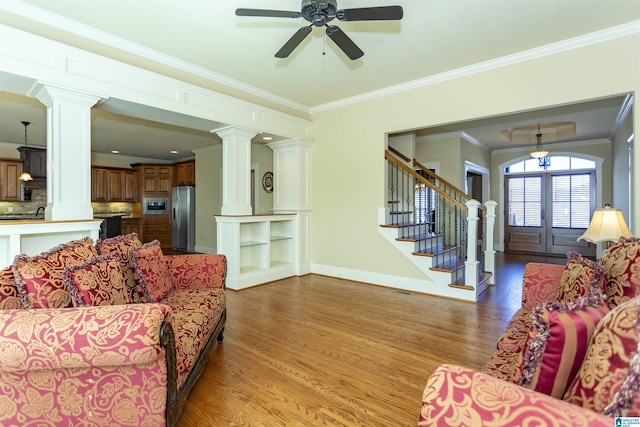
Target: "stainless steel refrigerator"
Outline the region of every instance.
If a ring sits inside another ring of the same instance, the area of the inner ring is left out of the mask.
[[[172,188],[172,249],[190,252],[194,252],[195,242],[195,188],[191,186],[181,186]]]

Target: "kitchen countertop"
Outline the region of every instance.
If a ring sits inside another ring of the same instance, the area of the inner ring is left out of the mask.
[[[15,214],[0,214],[0,221],[5,221],[28,220],[32,221],[37,220],[45,220],[44,215],[26,214]],[[94,213],[93,218],[102,219],[113,217],[121,217],[122,219],[131,218],[135,218],[131,212],[109,212],[107,213]]]
[[[18,214],[11,214],[3,215],[5,214],[1,215],[0,216],[0,220],[43,220],[45,219],[43,215],[37,216],[33,214],[26,214],[22,215]]]
[[[133,217],[131,212],[108,212],[106,213],[94,213],[94,218],[107,218],[116,217],[127,218],[131,218]]]

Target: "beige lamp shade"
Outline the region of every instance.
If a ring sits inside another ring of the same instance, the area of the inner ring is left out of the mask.
[[[26,182],[27,181],[32,181],[33,179],[31,175],[27,172],[23,172],[19,177],[19,180],[22,181]]]
[[[634,237],[628,228],[621,211],[622,210],[606,207],[602,209],[597,209],[594,213],[589,226],[585,233],[576,240],[585,240],[592,243],[599,243],[607,241],[616,241],[621,237]]]

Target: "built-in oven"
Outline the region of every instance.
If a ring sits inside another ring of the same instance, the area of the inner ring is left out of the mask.
[[[169,198],[144,198],[142,206],[143,214],[169,214]]]

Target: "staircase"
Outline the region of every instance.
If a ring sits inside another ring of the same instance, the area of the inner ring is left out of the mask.
[[[484,206],[416,161],[408,158],[390,147],[385,153],[387,165],[388,206],[379,210],[379,232],[425,274],[425,284],[418,290],[427,293],[475,302],[480,294],[494,281],[493,227],[495,222],[495,202],[489,200]]]

